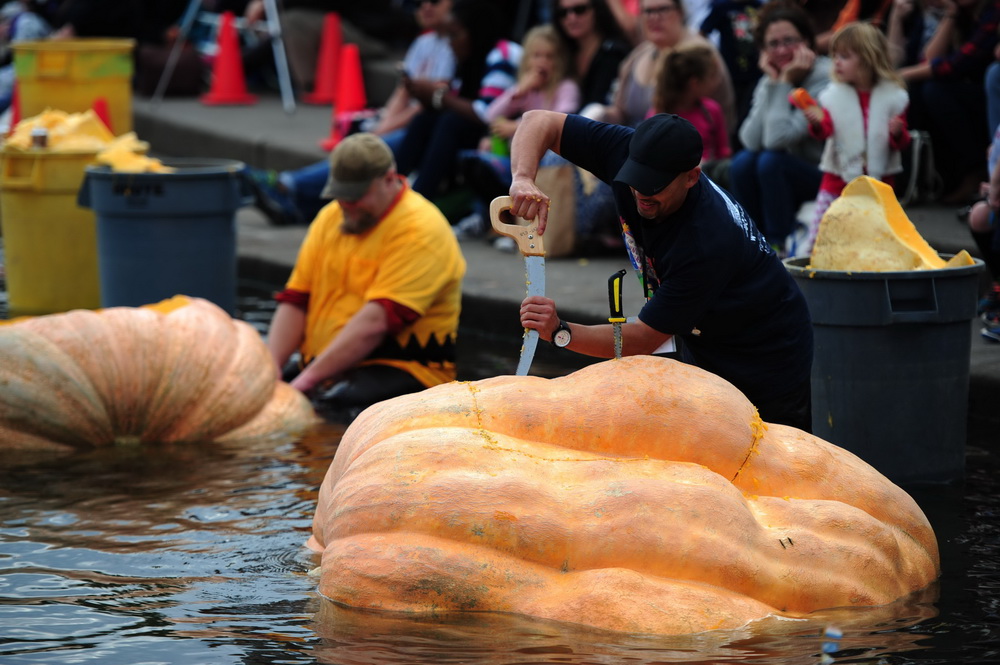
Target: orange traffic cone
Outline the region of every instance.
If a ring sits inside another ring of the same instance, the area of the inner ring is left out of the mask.
[[[336,85],[335,102],[332,109],[331,128],[331,133],[328,138],[320,142],[320,147],[324,150],[330,151],[346,133],[350,126],[351,120],[355,113],[364,109],[367,104],[362,73],[359,49],[356,44],[344,44],[340,52]]]
[[[339,55],[335,97],[338,112],[353,112],[363,110],[367,104],[359,50],[357,44],[343,44]]]
[[[335,87],[338,77],[338,63],[342,45],[342,35],[339,14],[330,12],[325,15],[320,49],[317,62],[314,91],[303,98],[304,102],[312,104],[327,104],[335,101]]]
[[[233,22],[233,12],[223,12],[217,40],[218,49],[213,65],[210,91],[199,99],[206,105],[244,105],[256,103],[257,97],[247,93],[238,38]]]
[[[92,108],[95,113],[101,121],[102,121],[112,134],[115,134],[110,117],[110,114],[107,99],[103,97],[95,98]]]
[[[17,125],[21,120],[21,108],[17,83],[15,80],[12,95],[10,120],[8,130],[8,134],[13,132]]]

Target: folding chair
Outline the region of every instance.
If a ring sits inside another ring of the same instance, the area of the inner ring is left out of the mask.
[[[296,107],[281,31],[276,0],[264,0],[265,21],[272,46],[284,111],[290,114],[294,112]],[[154,108],[159,106],[176,66],[182,47],[189,38],[192,28],[199,16],[201,0],[191,0],[182,18],[179,35],[173,45],[152,98]]]

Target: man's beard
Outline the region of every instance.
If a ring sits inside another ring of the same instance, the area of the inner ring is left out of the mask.
[[[376,217],[368,213],[362,212],[352,219],[345,214],[342,223],[341,228],[344,233],[354,235],[362,234],[376,225],[378,221]]]

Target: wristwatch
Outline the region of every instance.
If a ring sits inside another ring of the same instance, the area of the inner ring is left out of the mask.
[[[565,348],[570,344],[572,335],[570,329],[565,321],[560,320],[558,326],[555,330],[552,336],[552,344],[558,348]]]

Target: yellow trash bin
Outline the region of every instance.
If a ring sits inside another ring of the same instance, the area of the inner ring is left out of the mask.
[[[39,315],[81,308],[94,310],[100,306],[100,291],[95,213],[78,206],[77,199],[87,165],[94,162],[97,153],[92,151],[52,151],[45,149],[22,151],[7,146],[0,150],[0,225],[2,229],[10,316]]]
[[[132,106],[133,50],[136,42],[130,39],[73,39],[68,40],[26,41],[12,44],[14,69],[17,80],[21,117],[30,117],[41,113],[48,108],[74,113],[91,109],[99,99],[106,103],[112,131],[116,136],[131,131],[133,127]]]

